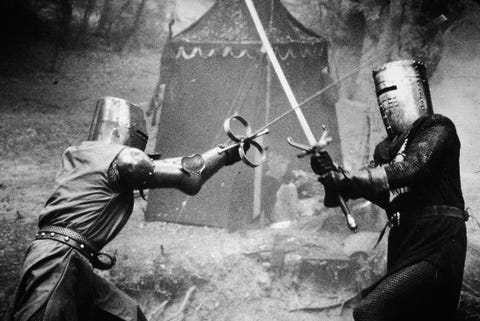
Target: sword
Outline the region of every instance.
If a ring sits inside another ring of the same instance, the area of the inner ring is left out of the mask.
[[[318,143],[309,125],[308,124],[302,111],[285,76],[271,45],[259,17],[252,0],[245,0],[246,4],[262,42],[264,48],[277,75],[293,111],[294,111],[311,147],[314,148]],[[352,231],[356,231],[357,226],[345,201],[341,195],[337,193],[338,200],[343,213],[345,215],[348,226]]]
[[[296,143],[291,137],[287,137],[287,142],[292,146],[303,151],[302,153],[297,155],[298,159],[304,157],[310,154],[316,154],[321,152],[332,140],[328,135],[328,130],[327,132],[326,126],[322,126],[324,131],[318,143],[313,146],[308,146],[301,144]],[[357,225],[344,198],[338,193],[336,195],[338,203],[345,217],[346,222],[349,229],[356,233],[357,229]],[[339,170],[338,165],[334,164],[336,170]]]

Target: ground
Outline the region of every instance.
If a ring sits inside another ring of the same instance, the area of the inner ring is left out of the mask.
[[[222,229],[179,225],[157,222],[145,222],[143,218],[146,202],[138,197],[132,218],[119,236],[105,249],[118,255],[118,263],[112,270],[101,273],[137,300],[150,320],[352,320],[351,312],[358,290],[381,275],[384,264],[384,242],[380,247],[359,256],[352,248],[358,243],[369,244],[366,248],[372,249],[377,233],[364,232],[353,236],[343,225],[342,217],[333,222],[343,227],[335,231],[323,228],[325,219],[319,216],[306,218],[285,229],[256,229],[231,232]],[[158,77],[160,51],[144,51],[120,54],[103,51],[63,51],[54,72],[48,71],[52,50],[47,44],[34,43],[14,52],[20,53],[0,61],[0,149],[2,153],[0,189],[0,319],[4,316],[18,279],[24,251],[35,233],[38,214],[52,189],[61,154],[65,148],[86,138],[95,102],[101,96],[118,96],[140,104],[145,109]],[[471,207],[479,206],[473,163],[466,163],[468,169],[464,177],[466,196]],[[470,222],[468,230],[478,235],[480,229]],[[467,278],[475,287],[476,273],[470,273]],[[476,263],[476,252],[470,251],[469,262]],[[460,128],[464,135],[466,128],[475,129],[472,125]],[[436,81],[440,83],[449,78],[442,77]],[[474,142],[471,138],[466,144],[467,148]],[[475,320],[475,313],[469,313],[470,319]],[[468,302],[475,307],[476,298]]]

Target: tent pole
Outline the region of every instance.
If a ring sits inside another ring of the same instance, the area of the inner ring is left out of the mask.
[[[266,223],[265,211],[262,210],[262,186],[263,170],[263,166],[259,166],[255,168],[254,181],[254,194],[253,213],[253,217],[256,218],[260,215],[260,221],[261,227],[265,227]],[[265,59],[266,65],[266,71],[265,86],[266,90],[265,97],[265,114],[264,118],[265,124],[269,120],[271,101],[271,86],[272,74],[271,65],[268,59]],[[260,144],[263,145],[264,136],[262,136],[257,139]],[[255,156],[260,157],[259,154]]]
[[[265,211],[262,208],[262,186],[263,170],[263,166],[255,167],[254,180],[254,191],[253,214],[254,219],[260,215],[260,223],[262,228],[265,227],[266,223]],[[265,116],[264,123],[267,123],[269,120],[270,109],[271,103],[271,81],[272,73],[270,61],[267,59],[266,52],[264,55],[264,60],[266,63],[266,76],[265,83],[266,87],[265,102]],[[269,35],[272,28],[273,22],[273,1],[270,1],[270,17],[267,32]],[[264,137],[259,137],[258,141],[262,146],[263,144]],[[262,52],[265,52],[264,48],[262,48]],[[261,156],[257,155],[258,159]]]

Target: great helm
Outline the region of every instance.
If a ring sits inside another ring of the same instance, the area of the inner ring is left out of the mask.
[[[90,129],[88,139],[90,141],[101,141],[105,143],[114,143],[137,148],[144,151],[148,140],[146,125],[143,112],[141,108],[123,99],[112,97],[103,97],[98,100],[96,106],[94,115]]]
[[[405,132],[409,126],[415,122],[419,117],[432,114],[433,110],[427,77],[425,65],[421,62],[409,60],[400,60],[391,62],[378,67],[373,70],[373,75],[378,102],[382,118],[389,137],[393,138]]]

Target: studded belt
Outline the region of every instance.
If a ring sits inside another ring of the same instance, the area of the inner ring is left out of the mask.
[[[109,270],[116,262],[116,258],[106,253],[100,252],[93,247],[86,237],[75,231],[67,228],[56,226],[46,226],[41,228],[39,232],[36,235],[36,240],[47,239],[58,241],[71,247],[77,250],[89,260],[95,269],[96,268],[102,270]]]

